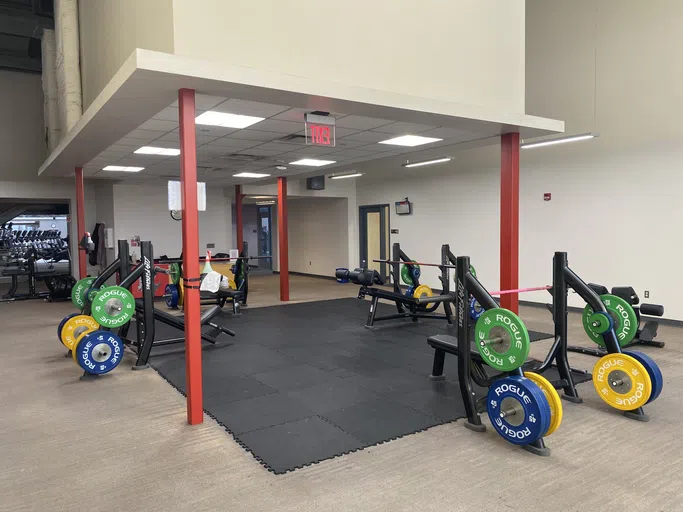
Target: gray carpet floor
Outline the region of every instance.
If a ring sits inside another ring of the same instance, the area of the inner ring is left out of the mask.
[[[153,371],[129,372],[133,358],[127,357],[115,373],[93,382],[79,382],[79,370],[65,354],[54,333],[59,320],[73,310],[69,304],[32,302],[0,305],[0,511],[123,511],[345,511],[469,511],[473,510],[588,511],[683,511],[682,467],[683,439],[679,438],[683,387],[683,329],[662,325],[659,338],[667,342],[665,349],[644,349],[660,363],[666,384],[660,399],[645,408],[652,418],[649,423],[632,422],[602,403],[590,385],[580,387],[585,401],[582,405],[564,404],[564,423],[547,441],[553,455],[547,458],[536,457],[506,442],[489,429],[485,434],[474,434],[457,421],[279,476],[268,472],[210,418],[195,428],[186,424],[186,400]],[[353,296],[356,288],[302,278],[292,279],[296,299]],[[523,307],[522,316],[530,329],[547,331],[553,328],[547,310]],[[263,294],[254,297],[254,304],[275,304],[277,281],[269,276],[252,288]],[[570,342],[591,346],[581,328],[579,315],[571,314]],[[576,354],[572,356],[572,365],[591,369],[596,359]],[[532,356],[542,356],[550,341],[533,343]]]

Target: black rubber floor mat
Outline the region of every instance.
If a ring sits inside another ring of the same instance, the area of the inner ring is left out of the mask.
[[[465,413],[457,383],[455,358],[447,358],[445,382],[433,382],[428,379],[432,363],[433,351],[426,342],[428,336],[441,332],[454,332],[445,322],[418,322],[390,332],[364,329],[368,303],[352,298],[263,308],[247,309],[237,318],[222,313],[214,320],[235,330],[234,345],[216,350],[205,344],[203,352],[203,378],[205,411],[220,423],[267,468],[276,473],[281,473],[464,417]],[[183,350],[165,354],[152,350],[151,363],[179,392],[185,392],[185,366]],[[158,337],[178,336],[178,330],[156,323]]]

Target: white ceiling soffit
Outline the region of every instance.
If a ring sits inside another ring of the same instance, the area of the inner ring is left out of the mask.
[[[337,130],[347,130],[350,142],[366,131],[376,129],[375,135],[366,133],[365,138],[387,138],[418,127],[431,128],[423,134],[438,136],[436,130],[452,129],[461,135],[456,142],[463,143],[518,131],[524,139],[563,132],[564,122],[522,114],[492,111],[481,107],[393,93],[236,66],[216,66],[212,63],[152,51],[137,49],[127,60],[74,127],[39,169],[38,175],[72,177],[74,167],[86,165],[114,144],[131,146],[148,134],[139,130],[140,126],[154,118],[148,129],[170,143],[174,133],[165,132],[171,121],[157,116],[176,100],[180,88],[195,89],[202,99],[216,104],[197,103],[197,109],[210,109],[222,103],[222,109],[233,111],[242,109],[253,114],[251,101],[263,108],[271,107],[262,117],[271,116],[261,141],[271,141],[264,134],[286,133],[295,121],[300,123],[297,108],[302,112],[316,110],[345,113]],[[207,133],[205,141],[215,140],[224,134]],[[385,120],[393,122],[388,131],[381,132]],[[240,130],[234,135],[244,135],[245,130]],[[283,111],[277,112],[277,106],[284,106]]]

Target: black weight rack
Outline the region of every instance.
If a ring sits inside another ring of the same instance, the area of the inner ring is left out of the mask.
[[[392,279],[393,291],[373,287],[371,283],[363,284],[359,290],[358,299],[364,299],[366,295],[372,297],[365,328],[372,329],[376,322],[400,319],[410,319],[416,323],[420,318],[429,319],[446,320],[449,324],[453,323],[451,311],[447,301],[438,302],[434,301],[418,302],[417,298],[404,295],[400,285],[401,276],[400,269],[401,263],[410,264],[414,262],[401,248],[399,243],[394,243],[392,247],[392,259],[390,264],[390,275]],[[442,247],[442,266],[439,266],[441,273],[439,278],[442,284],[441,296],[450,296],[448,274],[448,263],[447,256],[450,252],[447,245]],[[378,304],[381,299],[395,302],[397,313],[377,317]],[[445,314],[433,314],[441,303],[445,303]],[[415,289],[419,284],[419,278],[414,278]],[[362,269],[367,269],[365,264]],[[445,247],[447,252],[443,253]]]

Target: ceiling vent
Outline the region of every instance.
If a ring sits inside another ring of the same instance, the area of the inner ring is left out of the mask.
[[[306,137],[305,135],[295,134],[291,134],[277,140],[277,142],[289,143],[300,144],[305,144],[306,142]]]

